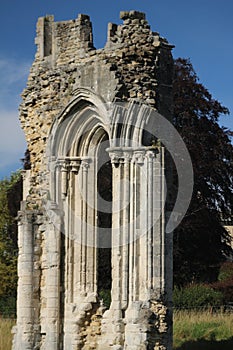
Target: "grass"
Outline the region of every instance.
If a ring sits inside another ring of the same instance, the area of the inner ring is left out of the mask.
[[[186,343],[196,342],[201,341],[216,342],[229,341],[233,341],[233,314],[220,312],[216,313],[212,313],[209,311],[196,312],[194,311],[174,311],[174,326],[173,330],[174,334],[174,344],[173,348],[178,349]]]
[[[0,350],[11,350],[12,344],[12,336],[11,332],[12,328],[15,323],[15,321],[14,319],[0,318]]]
[[[219,344],[218,349],[220,350],[228,349],[227,344],[230,346],[229,349],[233,349],[231,345],[233,341],[233,313],[213,313],[206,311],[207,312],[184,311],[174,311],[174,344],[173,349],[195,349],[191,345],[196,342],[196,349],[207,349],[209,344],[209,349],[215,349],[214,344]],[[15,323],[15,319],[8,319],[0,318],[0,350],[11,350],[12,340],[12,336],[11,332],[12,328]],[[200,347],[203,342],[205,340],[204,347]]]

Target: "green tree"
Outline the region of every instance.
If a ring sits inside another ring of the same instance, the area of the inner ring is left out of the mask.
[[[196,281],[211,281],[216,279],[220,262],[224,260],[229,251],[229,236],[226,230],[222,227],[221,222],[222,217],[228,218],[232,216],[233,200],[233,148],[231,141],[232,131],[218,125],[219,116],[229,114],[228,109],[212,97],[208,91],[200,82],[189,60],[180,58],[175,61],[174,88],[174,124],[185,142],[191,156],[194,173],[194,189],[189,209],[183,221],[174,233],[174,284],[181,285]]]
[[[22,187],[21,176],[19,172],[18,172],[11,175],[10,179],[5,179],[0,181],[0,282],[0,306],[9,305],[8,300],[16,297],[17,275],[17,224],[15,218],[19,209],[19,205],[22,194]]]

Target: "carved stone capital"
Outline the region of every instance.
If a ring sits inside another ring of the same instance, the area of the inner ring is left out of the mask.
[[[62,164],[61,167],[61,171],[64,172],[68,172],[70,167],[70,161],[69,160],[65,160]]]
[[[25,224],[29,224],[27,223],[32,224],[35,220],[35,212],[32,210],[21,210],[19,211],[18,212],[18,217],[17,215],[18,224],[20,225]]]
[[[58,205],[53,201],[48,201],[45,206],[46,213],[49,223],[53,223],[57,228],[61,224],[62,218],[64,215],[64,213]]]
[[[124,163],[129,163],[132,159],[133,156],[132,151],[126,151],[128,152],[124,151],[123,154]]]
[[[58,167],[61,172],[78,172],[81,164],[81,159],[78,157],[67,157],[63,159],[57,159],[56,163],[56,167]]]
[[[67,186],[69,166],[69,161],[67,160],[63,160],[60,162],[61,180],[61,190],[63,199],[65,199],[66,195],[67,195],[67,191],[68,187]]]
[[[112,164],[115,165],[115,166],[120,164],[121,161],[122,163],[122,156],[123,156],[121,151],[110,151],[109,154],[111,161]]]
[[[80,168],[81,160],[71,160],[70,163],[70,171],[75,173],[79,173],[78,172]]]
[[[139,151],[134,151],[133,157],[133,161],[137,164],[139,165],[143,165],[144,163],[145,155],[145,151],[141,151],[141,150]]]
[[[83,171],[87,172],[89,167],[90,167],[90,162],[92,161],[88,158],[84,158],[82,159],[81,160],[81,166],[83,170]]]
[[[158,153],[158,150],[156,149],[152,150],[147,151],[146,156],[149,162],[153,161],[156,157],[156,153]]]
[[[59,171],[66,172],[68,171],[69,161],[68,159],[57,159],[55,164]]]

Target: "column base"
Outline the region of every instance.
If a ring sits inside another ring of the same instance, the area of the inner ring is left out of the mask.
[[[97,350],[110,350],[108,349],[117,350],[123,350],[124,348],[124,326],[125,328],[124,322],[122,318],[122,312],[118,307],[114,307],[114,302],[113,305],[111,305],[110,309],[106,311],[103,315],[103,317],[101,325],[101,337],[97,347]]]

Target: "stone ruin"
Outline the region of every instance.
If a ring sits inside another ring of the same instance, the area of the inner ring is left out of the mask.
[[[156,112],[170,120],[172,112],[172,85],[173,63],[171,52],[172,46],[157,33],[151,30],[143,13],[131,11],[120,13],[123,25],[109,24],[106,47],[96,50],[93,44],[92,27],[89,16],[81,14],[75,20],[55,22],[53,16],[40,17],[37,24],[37,51],[30,71],[27,86],[22,95],[20,118],[30,153],[31,170],[24,170],[24,193],[18,218],[19,232],[17,324],[14,329],[13,350],[88,350],[92,349],[105,350],[149,350],[172,350],[172,319],[171,302],[172,280],[172,234],[165,233],[169,207],[165,202],[165,175],[169,173],[169,162],[163,147],[156,137]]]

